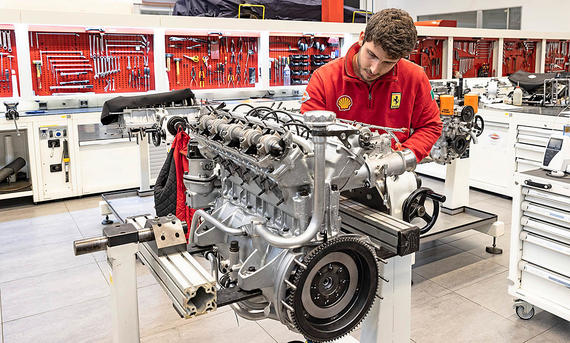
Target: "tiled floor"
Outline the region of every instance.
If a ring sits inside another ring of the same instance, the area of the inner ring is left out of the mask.
[[[110,342],[111,338],[108,278],[104,252],[77,257],[73,255],[72,240],[100,235],[102,227],[98,209],[99,196],[35,205],[24,205],[0,208],[0,334],[3,342]],[[475,231],[470,231],[421,245],[423,250],[416,254],[416,263],[413,270],[412,303],[412,342],[570,342],[570,323],[540,310],[531,321],[522,321],[513,312],[512,299],[507,293],[507,279],[511,205],[510,201],[484,193],[471,191],[471,206],[496,213],[505,223],[506,234],[498,239],[498,246],[504,249],[503,255],[491,255],[485,252],[485,246],[490,244],[490,238]],[[288,342],[302,337],[289,331],[278,322],[270,320],[255,322],[238,319],[227,306],[206,316],[190,320],[183,320],[178,317],[169,300],[145,266],[139,264],[137,271],[141,336],[143,342]],[[423,184],[441,192],[443,183],[426,178]]]

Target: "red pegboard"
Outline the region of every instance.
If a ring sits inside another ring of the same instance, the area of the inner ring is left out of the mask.
[[[497,40],[493,39],[463,38],[456,38],[453,43],[453,75],[460,74],[465,78],[478,77],[489,77],[496,76],[493,67],[493,50]]]
[[[422,37],[418,37],[418,42],[415,48],[410,55],[408,59],[422,67],[423,67],[429,79],[441,79],[443,72],[442,67],[443,45],[444,39],[440,38]]]
[[[229,36],[217,34],[213,35],[166,35],[166,63],[170,90],[186,88],[199,89],[254,87],[258,80],[257,76],[258,60],[258,37],[244,36]],[[176,61],[178,61],[178,71]]]
[[[523,70],[532,73],[536,72],[536,55],[538,40],[510,39],[505,39],[503,49],[503,69],[502,76],[507,76],[519,70]]]
[[[16,47],[14,30],[8,29],[0,24],[0,97],[11,97],[16,94],[20,94],[18,75],[17,51]],[[16,89],[17,93],[13,93]],[[13,80],[15,80],[15,85],[13,81]]]
[[[570,40],[550,40],[546,42],[545,59],[545,72],[553,72],[570,71]]]
[[[30,64],[32,72],[33,88],[36,95],[41,96],[57,93],[71,93],[84,92],[107,93],[138,92],[155,89],[153,50],[153,36],[149,34],[130,33],[72,32],[48,32],[30,31]],[[38,66],[39,62],[40,74],[38,78]]]
[[[286,63],[288,64],[291,72],[291,85],[297,85],[308,84],[311,75],[316,69],[330,61],[339,57],[341,44],[340,38],[336,37],[292,36],[270,36],[269,43],[270,69],[270,86],[283,86],[284,82],[283,75]]]

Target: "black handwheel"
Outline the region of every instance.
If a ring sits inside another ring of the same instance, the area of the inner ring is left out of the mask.
[[[155,130],[157,131],[153,131],[151,136],[152,138],[153,145],[157,147],[160,146],[162,139],[165,139],[166,137],[164,130],[160,129]]]
[[[475,132],[476,137],[478,137],[483,133],[484,127],[484,122],[483,118],[479,115],[475,115],[474,120],[473,128]]]
[[[460,117],[461,115],[461,120],[465,122],[471,122],[473,119],[475,115],[475,112],[472,106],[467,105],[466,107],[465,105],[461,111]]]
[[[433,227],[439,215],[439,203],[446,200],[445,196],[436,193],[432,190],[425,187],[421,187],[412,192],[408,198],[404,201],[402,210],[403,212],[403,220],[409,223],[416,218],[422,219],[426,224],[424,227],[420,228],[420,234],[425,234]],[[428,214],[425,208],[425,202],[428,197],[433,201],[433,210],[431,214]]]

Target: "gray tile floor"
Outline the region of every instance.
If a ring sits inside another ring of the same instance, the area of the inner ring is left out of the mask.
[[[72,240],[100,235],[102,227],[98,209],[99,195],[80,199],[67,200],[36,205],[23,205],[0,208],[0,334],[3,342],[110,342],[108,271],[104,253],[74,257],[72,246]],[[522,321],[513,313],[511,297],[507,293],[507,282],[511,205],[511,201],[471,190],[471,206],[496,213],[506,223],[506,235],[498,239],[498,246],[504,249],[503,255],[490,255],[485,252],[485,246],[490,244],[490,238],[473,230],[424,244],[416,256],[416,263],[413,270],[412,303],[412,342],[570,342],[570,323],[541,310],[531,321]],[[141,336],[143,342],[220,342],[225,341],[246,342],[287,342],[302,337],[289,331],[279,323],[271,320],[256,322],[239,319],[226,307],[205,316],[191,320],[181,320],[173,309],[169,300],[147,269],[139,264],[137,268]],[[441,192],[443,183],[426,178],[423,184]],[[360,336],[357,329],[353,335]]]

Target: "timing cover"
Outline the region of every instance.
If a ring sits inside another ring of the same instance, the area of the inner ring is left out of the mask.
[[[320,245],[304,256],[302,264],[307,268],[299,267],[291,278],[294,285],[287,299],[288,305],[294,309],[289,314],[297,330],[309,340],[316,342],[323,342],[336,339],[352,331],[364,318],[369,311],[374,301],[378,286],[379,267],[375,251],[365,240],[362,236],[346,235],[335,237]]]

